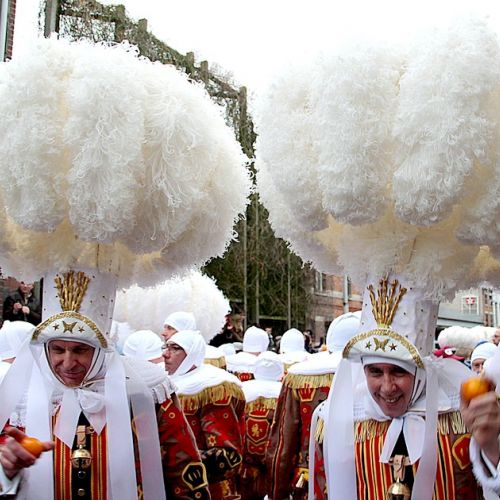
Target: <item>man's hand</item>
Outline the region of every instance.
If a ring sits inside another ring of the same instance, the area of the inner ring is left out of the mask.
[[[2,466],[7,477],[11,479],[22,469],[32,466],[37,458],[20,445],[20,441],[27,435],[15,427],[8,427],[4,432],[10,437],[8,437],[0,455],[0,463]],[[54,443],[50,441],[51,442],[43,442],[45,452],[54,448]]]
[[[28,306],[22,306],[22,312],[26,315],[28,315],[30,312],[30,310]]]
[[[492,463],[497,466],[500,459],[500,445],[498,439],[500,432],[500,406],[495,392],[491,391],[474,398],[469,402],[462,400],[460,409],[465,423],[478,445]]]
[[[23,307],[23,305],[19,302],[15,302],[13,305],[13,309],[14,313],[18,313],[20,309],[24,308]]]

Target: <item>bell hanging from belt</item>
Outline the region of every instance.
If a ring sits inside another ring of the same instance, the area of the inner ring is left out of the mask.
[[[92,457],[89,451],[82,446],[73,451],[71,457],[72,467],[79,469],[87,469],[91,466]]]
[[[406,484],[402,483],[405,473],[405,467],[411,463],[408,458],[401,455],[397,455],[392,458],[390,463],[393,465],[393,475],[395,479],[395,482],[391,484],[387,492],[386,497],[387,500],[410,500],[411,494],[411,490]]]
[[[72,453],[71,458],[72,466],[77,469],[84,470],[89,468],[91,464],[92,458],[91,453],[85,448],[86,442],[86,427],[82,425],[78,425],[76,434],[77,448]]]
[[[387,492],[387,500],[410,500],[411,492],[408,486],[400,482],[398,477],[395,483],[391,484]]]

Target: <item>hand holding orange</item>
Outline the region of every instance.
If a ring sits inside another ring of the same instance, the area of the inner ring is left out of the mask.
[[[38,458],[45,449],[44,444],[36,438],[25,436],[20,442],[21,446],[22,446],[29,452],[34,456]]]
[[[461,386],[461,396],[464,401],[469,402],[473,399],[478,396],[494,390],[494,384],[488,379],[484,377],[473,377],[464,381]]]

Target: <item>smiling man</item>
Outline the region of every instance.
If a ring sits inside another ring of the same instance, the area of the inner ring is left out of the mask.
[[[383,279],[377,291],[369,286],[364,298],[360,333],[354,336],[343,348],[343,358],[337,371],[328,400],[315,411],[311,433],[315,438],[315,451],[312,463],[313,478],[310,482],[309,498],[378,500],[382,498],[424,500],[479,500],[482,495],[473,474],[468,449],[470,438],[459,412],[459,389],[461,381],[470,376],[470,371],[457,360],[426,357],[421,352],[430,352],[433,343],[425,337],[434,330],[437,307],[412,289],[400,286],[397,280],[390,281]]]

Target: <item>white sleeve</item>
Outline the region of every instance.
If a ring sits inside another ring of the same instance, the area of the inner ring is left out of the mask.
[[[485,488],[488,488],[500,496],[500,461],[496,468],[490,460],[489,460],[481,450],[474,439],[472,437],[470,444],[470,457],[472,462],[474,474],[481,485]]]
[[[0,497],[7,495],[16,495],[18,490],[21,479],[23,475],[20,471],[14,478],[10,479],[6,476],[2,466],[0,464]]]

